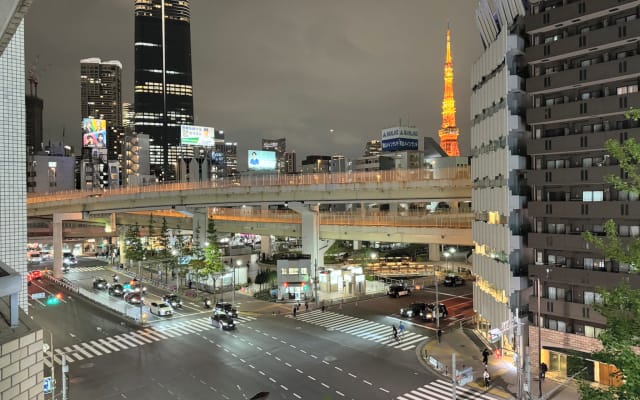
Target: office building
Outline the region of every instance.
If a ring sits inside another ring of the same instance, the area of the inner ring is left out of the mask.
[[[106,121],[106,143],[108,151],[108,159],[117,160],[121,158],[121,152],[124,133],[122,108],[122,64],[118,60],[103,61],[99,58],[88,58],[80,61],[81,107],[81,119],[88,118],[102,119]]]
[[[331,156],[317,155],[308,155],[305,159],[301,161],[301,173],[329,173],[329,165],[331,160]]]
[[[32,68],[28,79],[30,88],[29,93],[25,98],[26,110],[26,138],[27,154],[34,154],[42,150],[43,142],[43,100],[37,96],[37,90],[38,80],[35,72]]]
[[[382,144],[380,140],[374,140],[367,141],[365,145],[364,157],[377,156],[381,154],[382,150]]]
[[[360,157],[353,159],[350,171],[357,172],[379,171],[382,170],[391,170],[395,168],[395,161],[391,154],[372,156]]]
[[[190,0],[135,0],[135,71],[134,76],[135,132],[149,135],[152,145],[151,172],[163,181],[176,179],[177,158],[177,147],[180,143],[180,125],[194,125],[193,104],[190,27]]]
[[[531,198],[528,204],[530,261],[528,274],[532,285],[540,282],[541,289],[529,298],[532,325],[541,324],[541,358],[555,375],[569,376],[575,372],[571,358],[572,351],[590,353],[599,348],[598,335],[607,322],[593,307],[602,301],[598,288],[611,288],[627,281],[634,289],[640,289],[640,275],[630,273],[630,265],[606,258],[599,250],[585,241],[582,235],[586,230],[602,236],[604,222],[612,218],[616,223],[621,240],[628,240],[640,236],[640,202],[637,194],[614,189],[605,179],[610,175],[625,177],[617,161],[609,155],[604,144],[608,140],[623,142],[629,139],[640,140],[640,125],[623,114],[631,107],[640,104],[638,89],[640,70],[640,35],[639,0],[605,0],[572,2],[556,0],[532,3],[524,22],[528,46],[525,51],[529,75],[525,84],[531,100],[525,115],[531,132],[526,142],[529,169],[525,172]],[[594,361],[586,363],[588,377],[604,385],[616,384],[612,367]],[[532,360],[538,359],[538,329],[533,325],[530,330]]]
[[[333,155],[329,163],[329,173],[342,173],[347,172],[348,165],[350,167],[350,162],[342,155]]]
[[[2,79],[2,95],[0,99],[0,114],[2,118],[0,125],[0,160],[2,175],[0,190],[3,194],[0,204],[0,236],[0,289],[3,294],[4,301],[0,302],[0,358],[4,361],[0,378],[0,397],[44,400],[43,387],[44,373],[42,356],[43,340],[43,330],[28,316],[27,265],[25,254],[25,245],[27,241],[26,178],[26,149],[24,33],[23,17],[32,2],[14,0],[3,4],[4,14],[1,19],[6,23],[0,30],[0,75]]]
[[[297,173],[297,164],[296,153],[297,152],[294,151],[290,152],[285,152],[283,156],[284,160],[284,170],[283,172],[287,174],[293,174]]]
[[[129,130],[133,131],[135,122],[135,109],[133,104],[126,102],[122,102],[122,119],[123,127],[125,130],[125,134],[132,133],[127,131]]]
[[[150,144],[148,135],[142,134],[129,134],[125,136],[123,148],[122,179],[123,186],[143,186],[155,182],[150,173]]]
[[[286,168],[284,155],[286,152],[286,138],[282,138],[278,139],[262,139],[262,151],[272,151],[276,153],[276,170],[281,173],[284,173]]]

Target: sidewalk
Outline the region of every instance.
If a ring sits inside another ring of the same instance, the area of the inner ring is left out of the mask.
[[[485,392],[499,399],[517,399],[517,371],[513,361],[513,357],[506,355],[498,359],[492,352],[488,359],[488,370],[491,376],[491,384],[490,388],[485,388],[482,376],[484,369],[482,361],[482,352],[485,347],[481,339],[470,329],[461,329],[457,328],[442,333],[441,344],[435,336],[425,345],[420,353],[420,362],[426,367],[441,375],[447,380],[451,380],[452,353],[456,352],[456,369],[459,371],[469,367],[473,368],[473,381],[466,385]],[[564,400],[574,400],[579,398],[576,386],[573,382],[563,385],[563,381],[552,380],[548,373],[547,378],[542,384],[543,399]],[[531,399],[539,399],[539,381],[537,376],[531,376]],[[526,393],[522,398],[527,400]]]

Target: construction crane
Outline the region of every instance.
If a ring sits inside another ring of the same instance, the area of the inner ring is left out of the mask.
[[[37,55],[34,62],[30,65],[28,73],[28,78],[30,89],[30,96],[37,96],[37,88],[39,80],[39,76],[48,70],[51,64],[46,65],[45,67],[38,71],[39,59],[39,55]]]

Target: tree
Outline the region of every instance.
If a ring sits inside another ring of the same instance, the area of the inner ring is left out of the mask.
[[[140,236],[140,228],[137,222],[133,227],[129,227],[125,235],[125,255],[128,260],[135,261],[139,261],[143,260],[144,256],[144,250]]]
[[[207,233],[207,242],[204,251],[204,258],[202,267],[199,272],[206,277],[210,277],[213,281],[214,301],[215,303],[215,297],[216,282],[219,277],[224,271],[225,268],[223,263],[217,243],[217,237],[214,220],[210,219],[208,222]]]
[[[146,249],[147,253],[147,258],[150,258],[150,255],[153,255],[152,246],[151,248],[152,242],[153,237],[154,238],[155,234],[154,225],[155,221],[153,215],[153,213],[150,213],[150,215],[148,227],[148,233],[147,237],[148,237]]]
[[[601,304],[594,305],[594,309],[603,315],[607,320],[607,326],[599,336],[604,348],[593,355],[596,360],[613,365],[618,369],[614,375],[622,385],[603,388],[592,387],[589,382],[581,382],[579,390],[582,398],[600,400],[640,399],[640,333],[640,290],[631,288],[626,282],[610,290],[602,289],[598,290],[603,300]],[[617,227],[613,219],[605,223],[605,237],[598,237],[589,232],[584,234],[585,240],[594,245],[609,259],[621,263],[628,264],[632,273],[636,273],[640,262],[640,236],[629,240],[620,240]],[[611,156],[617,159],[625,177],[616,176],[607,176],[607,181],[617,189],[636,193],[640,193],[640,145],[633,138],[622,142],[611,140],[607,141],[606,146]],[[639,110],[633,110],[626,114],[629,119],[640,120]]]

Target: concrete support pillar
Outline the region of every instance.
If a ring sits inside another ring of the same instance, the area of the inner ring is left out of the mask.
[[[303,254],[309,254],[311,258],[311,263],[313,276],[315,276],[315,267],[320,268],[324,266],[324,257],[320,257],[319,249],[320,245],[319,232],[320,234],[319,205],[307,205],[297,202],[289,203],[289,208],[301,214],[302,220],[301,226],[302,240],[302,250]]]
[[[441,257],[440,244],[429,244],[429,261],[441,261]]]
[[[359,250],[360,250],[361,246],[361,242],[362,241],[354,240],[352,244],[353,248],[354,251]]]
[[[366,217],[367,209],[367,204],[365,203],[360,203],[360,214],[362,218]]]
[[[57,279],[62,278],[63,274],[62,268],[63,264],[63,223],[64,220],[82,220],[83,217],[82,213],[59,213],[53,215],[53,243],[54,255],[53,276]]]
[[[261,253],[264,253],[267,258],[271,257],[273,253],[272,251],[271,240],[271,236],[269,235],[261,235]]]
[[[194,208],[189,210],[192,215],[192,220],[193,238],[194,242],[197,241],[199,242],[202,248],[206,247],[207,236],[208,218],[208,208]]]
[[[124,264],[122,265],[126,264],[126,229],[123,227],[120,232],[119,239],[119,263]]]

